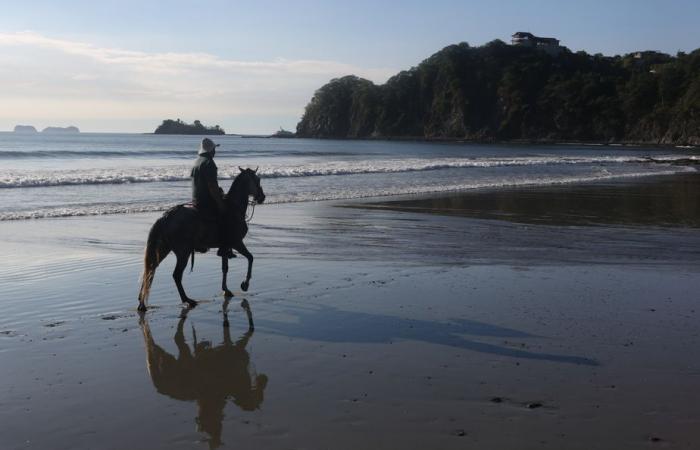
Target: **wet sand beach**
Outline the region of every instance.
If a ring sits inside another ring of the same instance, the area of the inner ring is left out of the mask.
[[[147,314],[138,315],[136,299],[144,241],[157,213],[0,222],[0,303],[0,449],[162,448],[381,449],[581,449],[698,448],[700,444],[700,362],[696,356],[700,347],[700,233],[698,215],[698,174],[569,186],[488,190],[450,195],[373,200],[262,205],[257,208],[246,245],[256,257],[250,289],[226,302],[220,291],[220,260],[212,253],[197,256],[193,272],[186,271],[183,285],[200,306],[183,311],[171,275],[175,258],[167,258],[157,272]],[[228,285],[235,288],[243,280],[245,261],[233,259]]]

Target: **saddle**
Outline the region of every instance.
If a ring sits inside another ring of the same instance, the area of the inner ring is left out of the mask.
[[[225,217],[221,217],[203,210],[192,203],[186,203],[179,206],[196,216],[199,221],[194,241],[195,251],[201,253],[205,253],[211,248],[218,248],[220,243],[219,232],[221,225],[220,221],[224,221],[229,240],[242,239],[247,233],[248,227],[244,216],[234,211]]]
[[[216,222],[217,216],[207,211],[205,211],[199,208],[193,203],[185,203],[185,204],[178,205],[182,208],[184,208],[193,214],[197,216],[197,218],[203,221],[208,222],[212,221]]]
[[[194,235],[194,250],[199,253],[205,253],[211,248],[218,248],[220,243],[219,235],[220,219],[215,215],[198,207],[192,203],[184,203],[176,207],[187,212],[195,220],[197,224]]]

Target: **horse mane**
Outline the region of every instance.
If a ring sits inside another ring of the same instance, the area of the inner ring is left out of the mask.
[[[249,174],[247,173],[252,171],[248,168],[236,175],[231,186],[228,191],[227,196],[230,197],[231,195],[240,184],[243,179],[244,179],[243,175]]]

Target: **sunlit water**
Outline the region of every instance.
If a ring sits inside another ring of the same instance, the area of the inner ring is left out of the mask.
[[[697,150],[634,148],[560,145],[556,146],[492,145],[445,143],[246,138],[223,136],[214,138],[221,146],[216,156],[221,184],[226,190],[239,167],[258,167],[270,203],[362,198],[403,194],[456,191],[491,187],[558,184],[695,171],[692,167],[673,165],[674,161],[699,158]],[[189,172],[201,137],[126,134],[32,135],[0,133],[0,220],[156,211],[189,200]],[[658,162],[649,162],[647,156],[653,157]]]

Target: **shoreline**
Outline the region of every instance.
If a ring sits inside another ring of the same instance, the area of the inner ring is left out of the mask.
[[[295,139],[351,141],[372,141],[387,142],[396,141],[442,143],[451,143],[489,145],[504,145],[525,146],[529,145],[560,146],[604,147],[623,148],[633,147],[640,148],[672,148],[694,150],[700,149],[700,145],[684,143],[665,143],[642,141],[586,141],[539,139],[530,140],[526,139],[507,140],[489,139],[475,139],[440,137],[403,136],[375,137],[313,137],[281,136],[257,134],[225,133],[217,136],[246,138],[253,139],[257,138],[262,139]],[[92,131],[81,131],[70,135],[121,134],[132,135],[173,136],[212,136],[212,134],[159,133],[151,132]],[[11,130],[5,130],[0,133],[22,135],[26,135],[30,133],[15,132]],[[42,134],[40,132],[30,134]]]
[[[518,146],[537,145],[550,146],[565,145],[589,147],[609,147],[624,148],[628,147],[645,148],[662,148],[699,149],[700,145],[684,143],[661,143],[641,141],[577,141],[573,140],[531,139],[502,140],[494,139],[474,139],[442,137],[403,136],[375,137],[308,137],[310,136],[298,137],[290,137],[290,139],[332,140],[345,141],[396,141],[419,142],[442,143],[453,143],[487,145],[511,145]]]

